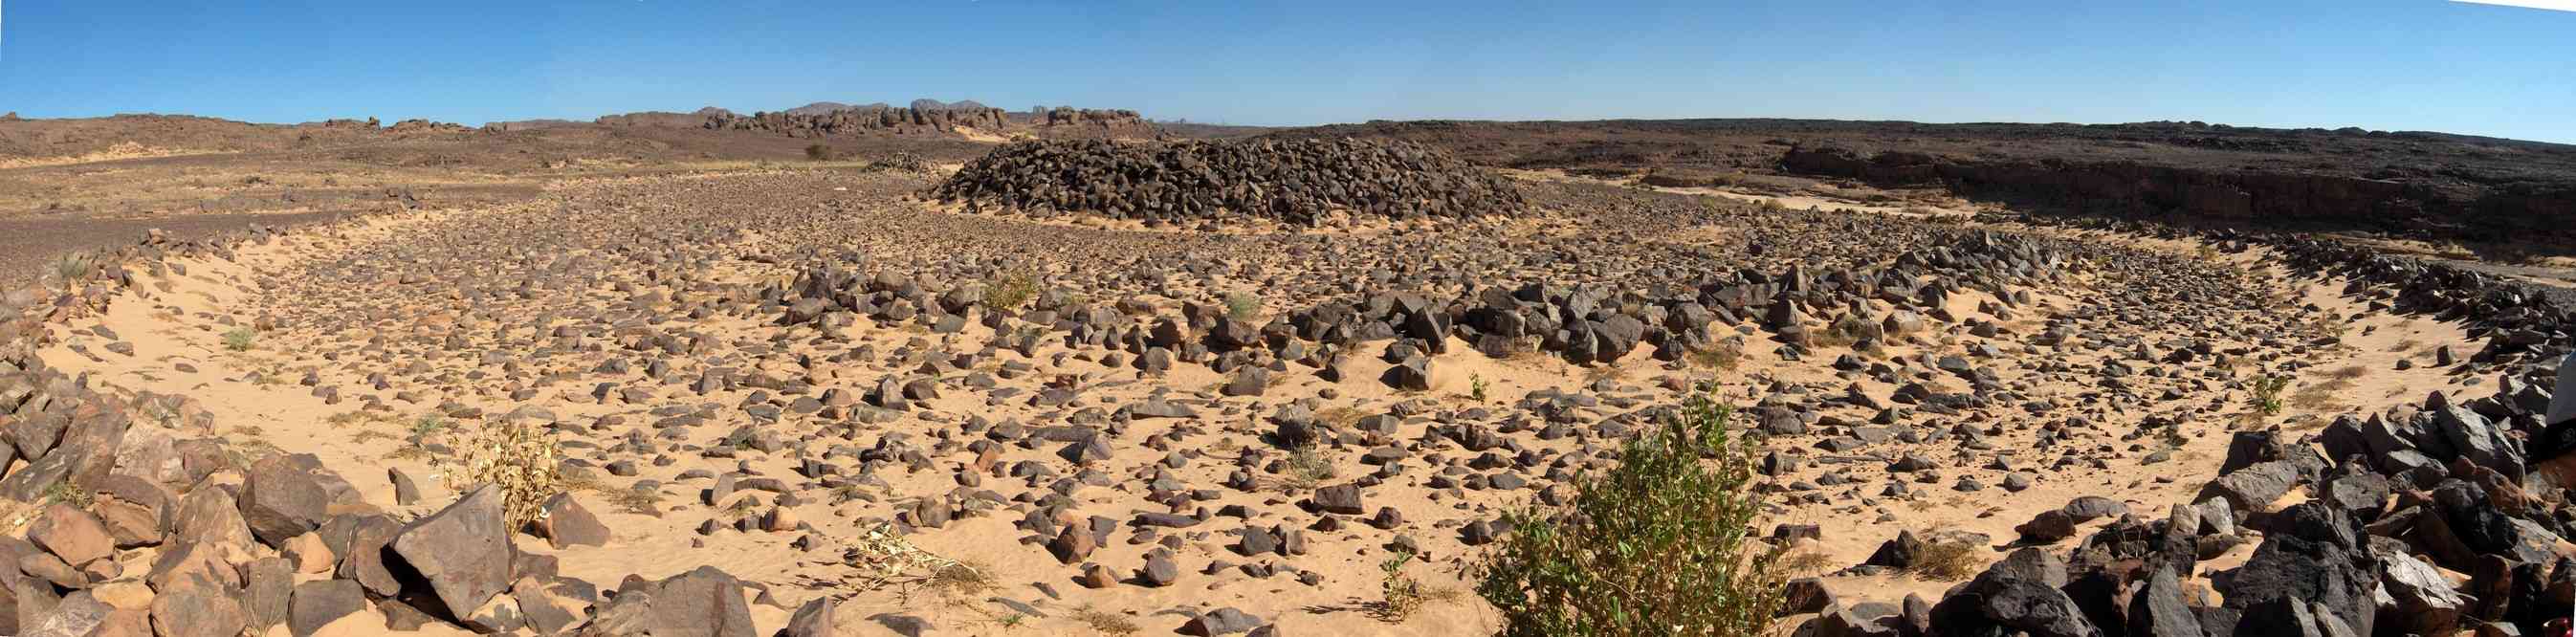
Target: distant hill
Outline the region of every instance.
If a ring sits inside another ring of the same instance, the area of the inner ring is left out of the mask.
[[[967,110],[984,109],[989,107],[973,100],[962,100],[955,102],[943,102],[939,100],[926,98],[913,100],[910,104],[912,108],[920,110]]]
[[[785,113],[796,115],[816,115],[839,111],[890,108],[886,103],[878,102],[860,105],[847,104],[835,102],[821,101],[786,110]]]

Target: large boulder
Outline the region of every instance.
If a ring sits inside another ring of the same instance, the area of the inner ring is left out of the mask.
[[[613,599],[582,631],[582,635],[602,637],[752,637],[756,634],[744,596],[745,590],[738,580],[718,569],[702,567],[655,583],[631,578]]]
[[[2073,599],[2059,589],[2067,584],[2065,564],[2042,549],[2025,548],[2006,557],[1972,580],[1953,589],[1931,609],[1931,625],[1936,635],[2006,635],[2017,631],[2034,637],[2091,637],[2099,634]]]
[[[331,496],[313,471],[283,455],[273,455],[252,464],[242,487],[239,504],[242,516],[255,536],[271,546],[283,546],[285,541],[313,530],[328,519]]]
[[[2224,596],[2224,607],[2241,611],[2248,621],[2279,621],[2279,617],[2264,617],[2255,610],[2277,600],[2294,600],[2326,609],[2338,623],[2362,635],[2371,634],[2376,604],[2373,595],[2379,584],[2377,563],[2348,516],[2340,510],[2319,502],[2307,502],[2279,513],[2250,560],[2222,581],[2218,589]]]
[[[388,546],[391,553],[385,564],[409,593],[424,585],[427,593],[414,605],[452,620],[464,621],[494,596],[508,589],[511,580],[514,549],[504,517],[504,495],[498,486],[487,485],[473,490],[450,506],[401,528]]]

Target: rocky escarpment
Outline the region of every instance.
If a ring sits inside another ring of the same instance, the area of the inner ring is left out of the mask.
[[[957,132],[962,127],[990,133],[1025,131],[1049,136],[1078,135],[1153,137],[1155,129],[1134,111],[1057,108],[1038,114],[1020,114],[990,107],[938,108],[921,105],[902,107],[870,105],[818,112],[761,112],[746,117],[728,112],[707,114],[700,125],[707,129],[773,132],[798,137],[817,137],[879,133],[908,134]]]
[[[2161,164],[2124,159],[2090,160],[2051,157],[1969,156],[1940,152],[1868,151],[1836,144],[1801,145],[1782,154],[1784,168],[1797,173],[1854,178],[1884,186],[1942,186],[1962,196],[2032,205],[2043,211],[2101,214],[2171,213],[2214,222],[2284,228],[2376,231],[2443,240],[2493,241],[2519,239],[2576,240],[2564,220],[2576,210],[2576,179],[2516,179],[2447,171],[2432,175],[2355,175],[2284,168]]]
[[[1157,224],[1235,216],[1263,218],[1298,225],[1319,225],[1337,210],[1383,218],[1456,217],[1514,213],[1523,207],[1522,196],[1505,180],[1437,151],[1399,142],[1284,140],[1190,141],[1144,145],[1097,141],[1019,143],[1001,148],[968,165],[930,192],[942,200],[995,205],[1030,212],[1088,211]]]

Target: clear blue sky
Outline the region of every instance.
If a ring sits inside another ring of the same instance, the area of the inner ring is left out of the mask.
[[[1223,0],[1111,3],[583,0],[506,2],[0,0],[0,108],[35,118],[163,111],[279,123],[340,117],[425,118],[465,123],[723,105],[745,113],[819,101],[903,103],[916,97],[969,98],[1013,110],[1040,104],[1132,108],[1159,119],[1273,125],[1423,118],[1528,119],[1791,117],[1952,121],[2115,122],[2172,119],[2250,125],[2435,130],[2576,143],[2576,13],[2422,0],[2305,2],[1882,2],[1472,3],[1303,1],[1270,5]]]

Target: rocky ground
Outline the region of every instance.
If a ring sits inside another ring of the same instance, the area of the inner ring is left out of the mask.
[[[1816,210],[1563,180],[1510,182],[1519,210],[1466,216],[1358,215],[1338,226],[1121,227],[936,202],[939,173],[746,168],[547,180],[533,197],[488,205],[400,207],[305,229],[148,240],[41,288],[0,297],[9,354],[0,366],[0,495],[26,504],[6,518],[8,634],[372,634],[395,631],[629,635],[1090,634],[1491,634],[1501,619],[1471,593],[1472,565],[1501,536],[1503,511],[1564,501],[1576,476],[1614,463],[1617,444],[1701,393],[1735,404],[1738,424],[1762,434],[1763,535],[1793,578],[1781,629],[1838,635],[2532,634],[2576,592],[2570,515],[2549,462],[2559,446],[2539,422],[2570,312],[2495,277],[2298,238],[1980,222],[1951,217]],[[490,452],[529,440],[556,475],[480,482]],[[1408,553],[1397,572],[1426,582],[1428,602],[1408,611],[1384,603],[1385,564]]]

